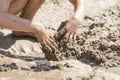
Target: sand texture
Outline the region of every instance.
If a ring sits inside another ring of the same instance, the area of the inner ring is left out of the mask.
[[[86,15],[84,19],[81,23],[80,27],[77,33],[77,37],[75,42],[71,44],[66,42],[66,39],[62,39],[58,44],[59,46],[59,50],[49,51],[44,48],[37,42],[35,38],[29,37],[16,37],[11,35],[11,31],[9,30],[4,29],[0,29],[0,80],[120,80],[120,4],[119,6],[120,0],[87,0],[89,4],[89,7],[87,11]],[[51,30],[54,34],[57,33],[57,29],[61,24],[61,23],[65,21],[71,17],[73,13],[73,6],[67,1],[69,0],[46,0],[46,1],[38,11],[35,16],[34,21],[40,22],[47,28]]]

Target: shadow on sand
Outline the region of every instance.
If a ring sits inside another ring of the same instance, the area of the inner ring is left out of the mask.
[[[17,59],[24,60],[22,61],[29,62],[35,62],[36,64],[36,66],[33,66],[29,68],[26,68],[17,66],[17,64],[15,63],[5,64],[7,63],[3,64],[0,64],[0,72],[8,71],[11,70],[15,70],[19,69],[25,71],[32,71],[36,72],[43,71],[47,71],[51,70],[56,69],[56,67],[50,66],[50,64],[48,60],[47,60],[43,57],[29,56],[22,56],[14,55],[7,50],[18,40],[23,40],[21,39],[28,40],[29,40],[33,42],[37,42],[35,41],[37,40],[31,37],[16,37],[9,34],[5,36],[4,35],[1,31],[0,33],[0,54],[6,57]]]

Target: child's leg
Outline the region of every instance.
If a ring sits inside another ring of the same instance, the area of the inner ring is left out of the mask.
[[[28,0],[27,4],[25,6],[21,15],[19,16],[25,19],[27,19],[32,20],[35,14],[40,7],[44,2],[46,0]],[[13,35],[18,36],[30,36],[34,37],[34,34],[30,33],[20,32],[13,31]]]
[[[27,4],[24,8],[22,14],[19,16],[26,19],[32,20],[35,14],[40,7],[44,2],[46,0],[29,0]]]
[[[15,15],[22,11],[25,6],[29,0],[12,0],[8,9],[8,13],[14,14]]]

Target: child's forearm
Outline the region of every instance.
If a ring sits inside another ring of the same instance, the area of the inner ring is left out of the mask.
[[[74,6],[74,9],[75,11],[73,16],[79,20],[80,21],[82,21],[85,15],[85,13],[87,5],[86,0],[70,0]]]
[[[30,32],[34,32],[35,28],[34,26],[33,28],[33,23],[32,25],[31,21],[17,17],[6,12],[0,11],[0,27],[1,27],[13,30],[14,31],[19,31]]]

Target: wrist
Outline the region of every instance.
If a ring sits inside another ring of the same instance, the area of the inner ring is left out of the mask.
[[[70,23],[71,24],[75,27],[79,27],[79,26],[81,23],[77,18],[73,16],[74,17],[72,17],[68,20]]]
[[[82,21],[84,17],[86,12],[87,6],[86,0],[80,0],[80,3],[79,1],[75,11],[73,16],[81,22]]]
[[[32,32],[35,34],[42,33],[43,29],[44,29],[42,24],[34,22],[32,22],[31,26],[33,27]]]
[[[78,17],[74,16],[72,16],[71,19],[73,20],[78,24],[82,23],[81,22],[81,21]]]
[[[84,14],[78,14],[76,13],[72,16],[80,22],[84,19]]]

